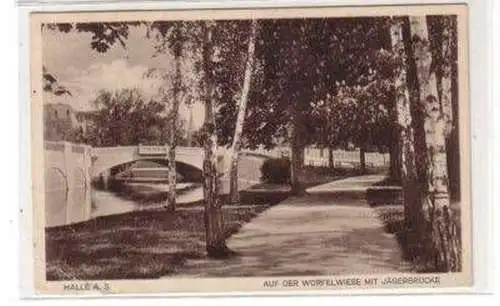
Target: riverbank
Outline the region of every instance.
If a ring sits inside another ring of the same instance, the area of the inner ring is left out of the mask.
[[[46,240],[47,280],[64,280],[77,279],[81,280],[124,279],[152,279],[175,274],[182,268],[189,259],[200,259],[206,257],[205,249],[203,209],[180,208],[174,212],[170,212],[165,209],[158,209],[138,211],[117,215],[101,217],[85,222],[73,225],[46,229]],[[223,216],[225,223],[224,234],[226,238],[238,231],[242,226],[267,209],[271,205],[247,205],[239,207],[223,207]]]

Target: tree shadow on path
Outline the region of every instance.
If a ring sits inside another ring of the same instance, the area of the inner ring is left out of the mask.
[[[400,250],[394,235],[386,233],[375,212],[361,199],[351,199],[352,205],[334,205],[334,200],[323,195],[290,198],[265,212],[244,227],[228,240],[228,246],[241,256],[220,261],[188,260],[181,271],[181,275],[191,275],[213,277],[319,275],[395,273],[407,271],[407,265],[403,262]]]

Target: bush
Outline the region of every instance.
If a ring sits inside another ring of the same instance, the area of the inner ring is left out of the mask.
[[[261,167],[261,179],[264,183],[279,184],[286,184],[290,183],[290,179],[291,175],[290,170],[290,160],[287,158],[274,158],[265,160]]]

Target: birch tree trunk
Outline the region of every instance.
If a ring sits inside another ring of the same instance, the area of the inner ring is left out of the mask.
[[[455,64],[453,51],[454,39],[455,23],[456,17],[452,16],[439,16],[439,32],[438,51],[442,58],[440,62],[441,66],[438,70],[440,73],[440,80],[438,90],[441,101],[441,108],[443,115],[445,134],[446,165],[448,188],[449,196],[450,200],[459,198],[460,190],[455,184],[460,182],[459,169],[457,177],[457,171],[460,167],[458,133],[454,134],[452,133],[457,130],[456,123],[458,119],[457,113],[459,107],[454,108],[454,104],[457,104],[457,96],[454,95],[454,81],[456,82],[456,75],[453,74]],[[450,244],[450,248],[448,251],[448,260],[447,264],[444,268],[453,271],[457,271],[461,269],[460,242],[460,233],[455,232],[456,229],[453,223],[453,211],[450,210],[450,215],[443,226],[443,234]]]
[[[449,200],[447,167],[446,144],[445,140],[447,120],[440,103],[437,86],[437,79],[435,71],[430,69],[433,60],[430,48],[426,16],[410,16],[410,24],[413,41],[414,60],[416,65],[417,74],[420,92],[420,105],[423,109],[425,114],[425,138],[427,149],[427,166],[428,170],[427,183],[425,187],[424,208],[424,215],[426,223],[429,227],[429,232],[432,242],[437,249],[436,268],[441,271],[448,271],[456,269],[456,262],[458,251],[454,242],[456,238],[450,228],[451,224],[450,198]]]
[[[203,41],[202,54],[203,78],[204,88],[203,97],[205,109],[205,119],[203,129],[203,144],[204,150],[203,173],[204,213],[206,236],[206,249],[209,257],[224,257],[228,255],[228,249],[225,242],[221,204],[219,200],[219,194],[220,186],[217,163],[217,140],[215,116],[215,104],[213,100],[215,89],[212,76],[213,70],[212,58],[213,52],[213,42],[212,38],[214,25],[209,21],[202,23]]]
[[[175,68],[175,72],[173,86],[173,103],[171,112],[169,141],[168,160],[168,180],[169,184],[168,201],[168,209],[175,212],[176,202],[176,163],[177,131],[178,111],[179,113],[180,98],[182,82],[181,67],[182,46],[181,37],[181,25],[177,24],[174,29],[174,43],[173,48]]]
[[[401,176],[404,205],[405,223],[410,230],[416,231],[421,221],[421,196],[419,193],[415,155],[415,143],[409,92],[407,75],[408,71],[408,59],[406,53],[403,37],[403,20],[400,18],[394,18],[390,29],[391,33],[392,50],[396,57],[397,65],[394,72],[395,96],[395,105],[396,127],[399,141],[396,145],[399,147],[398,152],[401,163]]]
[[[436,53],[440,56],[440,66],[437,70],[439,73],[438,89],[441,100],[441,104],[446,124],[446,140],[448,163],[447,161],[450,186],[450,196],[452,200],[460,200],[460,168],[459,149],[458,118],[458,97],[456,93],[457,81],[456,68],[457,66],[454,46],[456,46],[456,17],[452,16],[439,16],[437,19],[437,27],[438,37]]]
[[[451,63],[452,59],[451,40],[451,16],[439,16],[438,25],[438,47],[436,51],[440,57],[439,61],[440,65],[439,69],[437,69],[438,74],[438,92],[440,99],[440,108],[443,115],[443,119],[445,123],[445,137],[449,136],[452,128],[453,122],[452,97],[452,67]]]
[[[231,151],[230,174],[230,202],[233,204],[238,204],[240,200],[239,198],[238,185],[238,170],[239,152],[241,144],[241,138],[246,112],[248,98],[251,82],[254,63],[255,43],[257,32],[257,21],[252,19],[251,30],[248,46],[248,55],[245,69],[243,86],[239,106],[232,146]]]
[[[457,201],[461,201],[461,180],[460,157],[460,136],[459,131],[460,127],[459,123],[458,88],[458,64],[456,58],[452,63],[452,110],[453,122],[451,131],[447,146],[448,155],[448,169],[450,184],[450,195],[452,200]]]

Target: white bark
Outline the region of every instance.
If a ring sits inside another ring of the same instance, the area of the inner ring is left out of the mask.
[[[203,182],[204,204],[205,229],[206,233],[206,247],[208,255],[212,257],[218,257],[227,255],[228,251],[224,237],[224,233],[222,213],[219,198],[219,189],[220,185],[217,168],[217,140],[215,116],[215,104],[213,100],[214,92],[213,80],[210,74],[212,70],[213,44],[212,36],[213,34],[213,22],[208,21],[202,23],[203,41],[202,59],[204,79],[204,90],[203,97],[205,108],[205,120],[203,130],[204,161],[203,166]]]
[[[181,59],[182,47],[180,39],[181,29],[181,25],[176,23],[174,31],[175,34],[173,38],[175,40],[173,49],[175,66],[175,72],[173,86],[173,102],[170,117],[171,115],[169,140],[168,161],[168,181],[169,185],[168,200],[168,209],[174,211],[176,206],[176,163],[177,131],[177,125],[182,81],[181,68]]]
[[[440,44],[438,51],[441,58],[440,62],[441,66],[439,70],[440,74],[440,80],[438,89],[441,101],[441,106],[444,119],[446,126],[446,136],[449,136],[452,129],[453,121],[452,98],[452,54],[451,50],[452,46],[452,21],[450,16],[443,16],[438,20],[441,41],[437,43]]]
[[[430,50],[426,16],[410,16],[410,22],[412,37],[417,40],[414,43],[414,57],[417,71],[420,93],[420,102],[425,112],[425,120],[424,124],[425,128],[426,142],[428,152],[429,183],[428,190],[434,206],[441,208],[445,206],[449,206],[449,197],[448,192],[445,141],[446,123],[444,115],[440,106],[440,102],[438,96],[436,73],[431,70],[432,56]]]
[[[424,108],[425,118],[424,124],[425,130],[425,138],[427,149],[427,167],[428,171],[425,206],[425,218],[431,229],[430,235],[437,252],[437,269],[443,271],[456,271],[460,265],[460,256],[457,245],[460,235],[454,228],[452,212],[449,207],[450,203],[448,184],[446,141],[448,119],[438,97],[437,80],[436,73],[431,70],[432,57],[430,48],[426,16],[410,16],[411,36],[413,40],[413,48],[420,93],[420,107]]]
[[[252,19],[251,30],[248,45],[248,55],[245,69],[243,86],[240,99],[233,140],[231,151],[230,174],[230,199],[233,204],[239,203],[238,182],[238,172],[237,172],[241,139],[245,117],[253,70],[255,58],[255,43],[257,32],[257,21]]]
[[[415,156],[415,144],[414,133],[412,123],[410,99],[407,76],[408,68],[408,60],[403,39],[402,22],[401,18],[395,18],[390,29],[391,35],[392,49],[397,61],[397,65],[395,69],[395,108],[399,137],[399,151],[401,163],[401,176],[403,188],[405,219],[410,227],[414,227],[418,226],[419,218],[421,211],[421,203],[417,187],[417,176]]]

